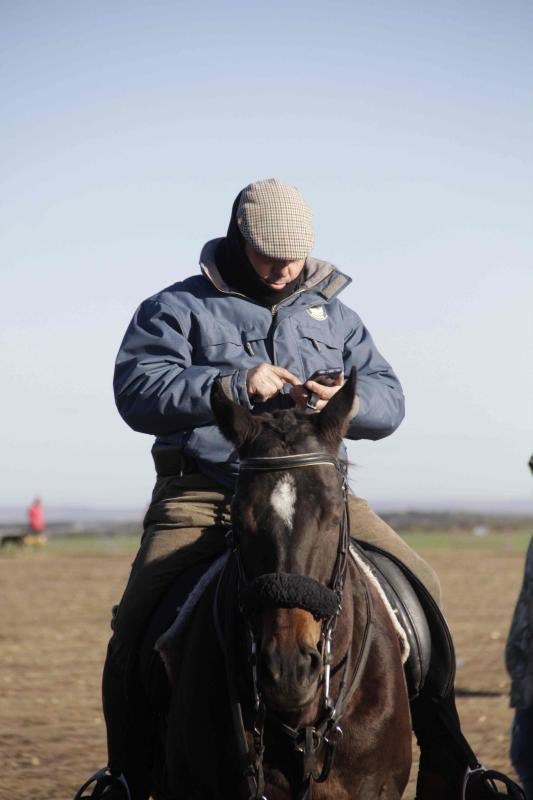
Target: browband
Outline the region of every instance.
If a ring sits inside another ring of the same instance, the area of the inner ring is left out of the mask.
[[[242,459],[240,463],[240,469],[247,471],[269,471],[284,470],[301,467],[325,465],[332,466],[340,470],[339,460],[334,456],[328,453],[313,452],[311,453],[294,454],[278,456],[253,457]]]

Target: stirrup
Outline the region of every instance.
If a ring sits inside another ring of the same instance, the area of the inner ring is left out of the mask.
[[[485,790],[487,799],[509,798],[512,800],[526,800],[526,796],[522,788],[511,779],[502,773],[495,770],[485,768],[480,764],[474,768],[467,767],[463,784],[462,796],[462,800],[472,800],[472,795],[470,790],[474,790],[481,788]],[[499,790],[497,782],[502,784],[505,788],[505,793]]]
[[[73,800],[99,800],[104,799],[108,789],[118,789],[121,800],[131,800],[131,795],[127,781],[124,774],[114,775],[110,772],[109,768],[107,767],[99,770],[90,778],[84,783],[75,795]],[[83,794],[94,781],[95,785],[90,794]]]

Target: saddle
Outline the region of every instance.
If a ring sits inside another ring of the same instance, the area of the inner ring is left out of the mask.
[[[426,682],[430,685],[432,694],[442,698],[446,696],[453,686],[455,675],[455,654],[452,638],[447,624],[442,612],[433,598],[418,578],[401,562],[394,556],[373,545],[357,540],[351,539],[351,546],[366,563],[377,580],[407,638],[410,650],[408,658],[404,666],[409,697],[411,701],[419,694]]]

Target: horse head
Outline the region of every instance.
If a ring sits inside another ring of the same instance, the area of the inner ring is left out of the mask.
[[[214,417],[222,432],[235,445],[241,460],[241,470],[232,506],[232,522],[235,547],[239,559],[241,604],[252,629],[257,651],[258,677],[263,697],[270,707],[280,712],[298,712],[310,704],[316,696],[326,663],[326,633],[340,608],[347,532],[345,516],[345,475],[337,459],[339,448],[351,417],[356,387],[356,377],[354,372],[321,412],[311,414],[294,409],[253,416],[249,410],[229,400],[218,383],[214,384],[211,396]]]

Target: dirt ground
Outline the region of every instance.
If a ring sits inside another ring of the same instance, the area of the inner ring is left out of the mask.
[[[0,556],[0,580],[2,601],[0,605],[0,747],[2,767],[0,771],[0,797],[6,800],[67,800],[90,773],[105,763],[105,730],[100,703],[100,676],[109,630],[110,608],[118,599],[129,570],[131,553],[61,553],[44,547],[38,552],[27,550]],[[459,668],[456,682],[460,692],[459,706],[464,729],[482,761],[498,769],[509,770],[508,743],[511,712],[508,706],[508,679],[504,670],[503,652],[510,619],[522,577],[524,555],[520,552],[493,551],[424,550],[424,556],[434,565],[442,579],[447,615],[455,638]],[[413,800],[413,779],[404,798]]]

